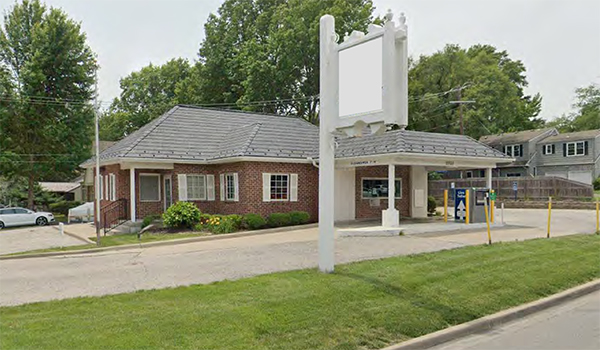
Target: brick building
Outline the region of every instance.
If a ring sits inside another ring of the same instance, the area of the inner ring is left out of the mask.
[[[319,131],[317,127],[299,118],[207,109],[178,105],[166,113],[100,153],[101,218],[112,220],[119,215],[126,215],[128,220],[135,221],[153,214],[161,214],[172,204],[178,201],[190,201],[206,213],[235,214],[257,213],[266,216],[274,212],[307,211],[316,222],[318,214],[318,157]],[[336,163],[335,216],[338,221],[381,217],[382,210],[388,207],[388,179],[391,173],[395,179],[395,206],[401,217],[422,217],[427,215],[427,172],[434,169],[478,166],[486,168],[495,167],[497,163],[511,161],[505,155],[464,136],[398,130],[357,138],[338,138],[336,145]],[[86,168],[86,178],[94,182],[95,160],[90,159],[81,166]],[[119,205],[122,210],[114,210]]]

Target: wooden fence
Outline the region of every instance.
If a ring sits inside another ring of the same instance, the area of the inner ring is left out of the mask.
[[[557,199],[577,199],[592,198],[594,194],[592,186],[578,182],[558,177],[543,177],[522,177],[500,178],[493,178],[492,187],[496,192],[499,200],[506,199],[515,199],[515,193],[512,185],[517,182],[517,198],[528,200],[545,200],[550,196]],[[467,179],[429,180],[429,194],[439,200],[443,199],[443,190],[451,188],[451,183],[455,182],[455,188],[471,188],[475,187],[486,188],[486,182],[485,178],[471,178]]]

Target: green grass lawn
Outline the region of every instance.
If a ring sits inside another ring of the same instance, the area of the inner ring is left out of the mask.
[[[470,247],[446,251],[362,262],[338,266],[334,274],[322,274],[313,269],[278,273],[234,281],[91,298],[81,298],[0,308],[0,341],[3,349],[306,349],[375,349],[478,318],[514,306],[535,300],[600,277],[600,235],[579,235],[558,238]]]

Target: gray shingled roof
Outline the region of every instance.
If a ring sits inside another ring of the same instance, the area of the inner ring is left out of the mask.
[[[491,146],[496,145],[501,145],[514,144],[526,142],[547,132],[554,129],[552,128],[546,128],[542,129],[527,130],[515,132],[498,134],[494,135],[487,135],[480,137],[479,141]]]
[[[577,132],[558,134],[544,139],[540,144],[554,143],[557,142],[573,141],[594,139],[596,137],[600,136],[600,129],[596,129],[594,130],[589,130]]]
[[[208,109],[188,106],[177,106],[101,153],[100,160],[133,159],[151,159],[176,161],[206,161],[236,157],[268,157],[296,159],[318,158],[319,128],[299,118],[233,111]],[[402,152],[481,157],[510,158],[501,153],[466,136],[412,131],[390,131],[380,135],[369,135],[358,138],[338,138],[338,147],[335,156],[340,158]],[[92,163],[92,159],[83,164]]]
[[[315,152],[318,145],[318,128],[301,118],[269,115],[236,111],[217,110],[185,106],[177,106],[99,154],[101,160],[120,159],[142,159],[183,160],[195,160],[202,161],[241,156],[295,158],[304,159]],[[92,162],[91,158],[86,163]]]
[[[409,153],[436,154],[458,156],[482,157],[505,158],[509,160],[511,158],[502,153],[469,137],[461,135],[447,134],[402,130],[388,131],[381,135],[370,135],[362,137],[339,139],[336,151],[336,158],[344,158],[379,154],[396,153]]]

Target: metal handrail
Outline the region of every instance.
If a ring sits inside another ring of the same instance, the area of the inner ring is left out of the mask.
[[[102,208],[103,216],[102,215],[103,220],[102,225],[103,223],[104,236],[108,232],[127,221],[128,215],[128,208],[126,199],[119,199]]]

